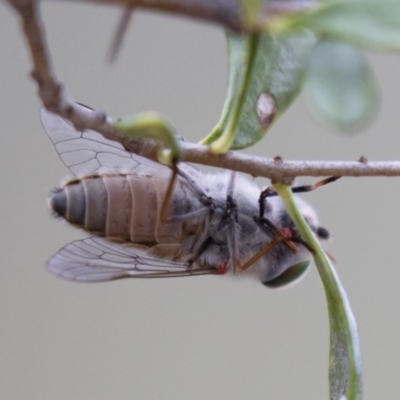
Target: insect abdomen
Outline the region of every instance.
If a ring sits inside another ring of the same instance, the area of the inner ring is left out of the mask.
[[[165,181],[153,176],[145,176],[132,174],[122,175],[96,175],[68,182],[63,188],[59,189],[52,194],[50,200],[50,206],[56,213],[71,223],[79,226],[88,231],[109,237],[136,243],[150,243],[175,241],[182,233],[182,224],[174,224],[173,228],[168,224],[159,223],[159,212],[165,192]],[[169,238],[171,232],[173,237]]]

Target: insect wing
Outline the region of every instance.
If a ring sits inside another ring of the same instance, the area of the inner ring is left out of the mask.
[[[185,263],[171,261],[164,259],[157,258],[147,253],[148,247],[137,245],[128,245],[110,241],[106,239],[98,237],[90,237],[85,239],[72,242],[63,248],[50,259],[47,266],[50,272],[58,276],[68,280],[87,282],[92,282],[107,281],[125,278],[150,278],[190,276],[212,274],[217,274],[214,268],[190,266]]]
[[[91,130],[77,131],[72,124],[59,116],[50,112],[43,107],[41,110],[41,117],[42,123],[58,154],[63,162],[69,169],[74,176],[95,173],[104,168],[111,170],[122,170],[134,171],[138,173],[163,169],[167,169],[162,165],[127,151],[123,147],[120,143],[106,139],[99,133]]]

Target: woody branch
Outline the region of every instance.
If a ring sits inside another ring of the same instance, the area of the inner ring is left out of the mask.
[[[156,155],[154,143],[149,145],[143,142],[134,141],[118,133],[112,126],[113,120],[102,111],[89,109],[78,104],[68,96],[63,85],[57,78],[52,62],[37,2],[33,0],[7,0],[20,16],[24,34],[30,51],[33,67],[31,75],[38,85],[38,94],[44,106],[52,112],[70,121],[78,130],[91,129],[100,133],[108,139],[118,141],[129,151],[154,159]],[[400,176],[400,162],[396,161],[373,162],[362,158],[358,161],[285,161],[278,157],[274,159],[254,156],[236,152],[230,151],[223,155],[214,155],[210,152],[209,147],[182,141],[183,154],[182,161],[192,162],[224,168],[250,174],[255,177],[260,176],[269,178],[276,182],[290,183],[293,178],[299,176],[350,176],[354,177],[369,176],[385,176],[389,177]],[[205,6],[214,2],[202,1],[192,1],[175,1],[177,7],[185,3],[187,8],[191,3],[195,10],[194,4],[201,4]],[[145,1],[125,1],[121,0],[120,3],[135,5],[140,3],[144,5]],[[146,2],[150,4],[166,3],[165,0]]]
[[[241,31],[256,30],[266,22],[272,14],[284,13],[307,8],[313,5],[313,1],[303,1],[261,0],[258,6],[257,16],[255,14],[250,22],[246,17],[246,7],[242,0],[85,0],[89,2],[101,4],[109,4],[122,7],[133,10],[140,9],[155,10],[205,21],[212,23],[221,25],[232,30],[240,32]],[[30,3],[36,0],[8,0],[8,2],[16,6],[26,3]]]

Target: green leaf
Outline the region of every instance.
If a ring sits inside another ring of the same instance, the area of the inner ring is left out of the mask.
[[[359,131],[372,121],[377,112],[379,100],[378,88],[372,70],[362,54],[356,49],[344,43],[322,41],[315,48],[310,59],[304,91],[311,112],[318,118],[345,132],[354,132]]]
[[[162,142],[168,149],[163,151],[159,154],[159,160],[164,163],[169,164],[173,161],[178,161],[181,156],[181,148],[176,138],[175,128],[172,125],[164,116],[154,112],[144,112],[136,115],[117,119],[113,126],[118,132],[134,140],[139,140],[154,139]]]
[[[349,301],[333,266],[303,217],[298,210],[290,187],[282,184],[274,184],[273,186],[280,196],[290,216],[304,241],[313,249],[313,256],[325,291],[328,308],[330,327],[330,356],[329,365],[330,399],[335,400],[361,400],[362,394],[361,357],[356,323],[350,307]]]
[[[238,149],[248,147],[260,140],[265,134],[277,117],[285,111],[297,96],[301,88],[308,59],[316,40],[312,33],[303,31],[302,33],[273,35],[263,33],[239,35],[231,32],[227,33],[229,57],[229,80],[227,96],[220,120],[216,126],[208,136],[202,140],[201,144],[211,144],[211,150],[215,153],[225,153],[229,148]]]
[[[398,0],[341,0],[321,3],[321,5],[309,11],[280,17],[271,22],[267,29],[292,31],[301,28],[307,28],[312,30],[316,34],[325,38],[333,40],[347,42],[356,46],[370,49],[383,50],[400,50],[400,5]]]

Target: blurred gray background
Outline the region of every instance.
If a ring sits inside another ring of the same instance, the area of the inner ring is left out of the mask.
[[[48,274],[44,267],[47,258],[68,242],[84,234],[52,218],[46,207],[47,192],[68,174],[41,127],[35,86],[28,76],[30,65],[18,21],[3,2],[0,6],[0,124],[0,224],[0,398],[5,399],[78,400],[139,399],[143,400],[224,399],[328,399],[327,370],[328,328],[324,293],[314,267],[302,282],[287,290],[271,291],[256,282],[217,277],[201,277],[164,280],[131,280],[89,285],[65,282]],[[227,74],[224,34],[218,27],[160,14],[139,12],[135,16],[117,63],[111,68],[103,61],[121,10],[113,8],[68,3],[43,3],[43,14],[57,72],[72,97],[88,105],[106,110],[113,117],[145,110],[157,110],[169,116],[181,134],[194,141],[204,136],[217,122],[225,95]],[[399,223],[400,178],[347,178],[304,196],[317,207],[322,222],[334,235],[328,247],[337,260],[337,269],[349,296],[359,327],[364,365],[365,399],[398,399],[400,395],[400,320],[399,316],[400,296]],[[357,160],[362,154],[372,160],[400,159],[399,61],[396,55],[370,55],[383,93],[381,110],[375,123],[362,135],[347,137],[330,132],[311,118],[300,99],[281,119],[263,141],[247,151],[255,154],[296,159]]]

